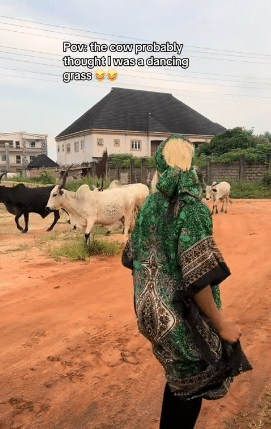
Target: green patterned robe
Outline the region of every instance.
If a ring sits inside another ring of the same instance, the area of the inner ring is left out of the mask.
[[[225,395],[233,377],[224,373],[218,365],[223,355],[222,343],[216,331],[209,325],[207,320],[198,312],[193,299],[194,294],[210,284],[216,306],[221,309],[220,293],[218,284],[228,276],[230,272],[213,240],[212,233],[212,220],[209,208],[200,201],[201,189],[195,172],[191,168],[186,174],[175,168],[168,168],[162,153],[165,142],[157,149],[155,157],[158,170],[162,173],[157,188],[160,192],[149,196],[138,215],[135,228],[126,246],[123,256],[123,264],[133,270],[134,294],[135,311],[139,330],[152,344],[154,354],[164,367],[167,380],[173,392],[183,398],[202,396],[208,399],[216,399]],[[193,311],[196,316],[193,324]]]

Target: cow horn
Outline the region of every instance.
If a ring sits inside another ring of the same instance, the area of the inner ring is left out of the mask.
[[[59,188],[60,189],[64,188],[65,184],[66,184],[66,180],[68,175],[68,172],[70,169],[74,164],[71,164],[64,173],[62,178],[62,182],[60,183]]]
[[[203,183],[206,187],[207,186],[204,179],[204,175],[203,177]]]
[[[1,181],[3,176],[7,174],[6,172],[2,173],[0,175],[0,183]]]

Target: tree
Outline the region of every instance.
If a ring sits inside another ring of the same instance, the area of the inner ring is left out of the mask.
[[[250,147],[255,147],[256,143],[254,139],[253,132],[252,130],[247,130],[240,127],[235,128],[227,130],[214,136],[210,142],[201,144],[196,150],[196,156],[207,156],[216,157],[228,152],[234,149],[246,149]]]
[[[271,133],[267,131],[267,132],[264,133],[264,136],[267,140],[268,138],[268,140],[271,144]]]

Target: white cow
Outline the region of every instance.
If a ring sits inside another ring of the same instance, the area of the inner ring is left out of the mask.
[[[222,202],[221,211],[227,213],[227,208],[229,200],[230,187],[229,183],[224,181],[219,183],[218,183],[214,181],[211,186],[206,186],[206,200],[210,200],[213,202],[212,213],[218,213],[218,209],[217,206],[219,201],[221,201]]]
[[[89,238],[93,226],[97,224],[107,226],[115,223],[124,217],[124,234],[128,237],[128,232],[131,227],[134,207],[134,201],[133,196],[128,193],[120,192],[117,188],[106,192],[95,192],[90,190],[88,186],[81,186],[76,193],[63,189],[63,184],[61,185],[56,185],[51,192],[47,205],[48,208],[57,207],[64,209],[69,213],[71,224],[78,226],[85,227],[85,234],[86,242]]]
[[[149,189],[147,185],[140,183],[130,184],[124,185],[120,184],[117,180],[113,180],[115,181],[112,181],[108,189],[118,189],[129,193],[129,194],[134,196],[135,204],[135,209],[138,209],[145,201],[145,200],[149,195]]]
[[[151,183],[151,193],[155,193],[158,192],[157,187],[156,189],[156,185],[158,182],[159,178],[159,174],[157,170],[156,170],[153,176]]]
[[[103,190],[106,192],[113,190],[117,190],[121,193],[123,192],[133,198],[133,206],[134,206],[131,226],[133,229],[135,222],[136,216],[139,208],[142,206],[145,201],[145,200],[149,195],[149,189],[147,185],[140,183],[124,185],[120,184],[117,180],[113,180],[107,189]],[[108,229],[112,231],[115,226],[113,227]],[[98,189],[96,187],[95,191],[96,193]]]

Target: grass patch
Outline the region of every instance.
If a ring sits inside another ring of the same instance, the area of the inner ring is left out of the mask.
[[[260,181],[256,182],[246,181],[234,181],[230,179],[224,178],[216,180],[217,183],[224,181],[227,181],[231,185],[230,194],[230,198],[233,199],[237,198],[238,199],[271,199],[271,186],[264,183]],[[204,190],[206,188],[203,186]]]
[[[225,429],[270,429],[271,425],[271,392],[270,388],[266,388],[263,393],[261,397],[254,410],[247,412],[240,411],[235,417],[227,420],[226,423]]]
[[[75,231],[59,234],[55,233],[40,242],[41,246],[47,255],[57,261],[58,261],[64,258],[72,261],[87,260],[92,256],[112,257],[120,253],[124,247],[124,243],[109,242],[102,239],[102,237],[107,230],[101,231],[104,234],[98,236],[97,231],[101,229],[101,227],[96,227],[96,233],[90,243],[86,243],[82,231]],[[45,248],[42,244],[46,244]],[[48,246],[48,241],[50,242]]]
[[[231,198],[250,199],[263,199],[261,198],[267,199],[271,198],[271,186],[267,186],[260,182],[259,182],[237,181],[239,182],[228,181],[231,185],[230,196]]]
[[[86,245],[87,249],[88,249],[89,255],[93,256],[94,255],[100,255],[106,257],[111,257],[115,255],[120,253],[124,248],[124,245],[120,243],[114,242],[106,242],[102,240],[96,239],[98,238],[93,238],[89,245]]]

